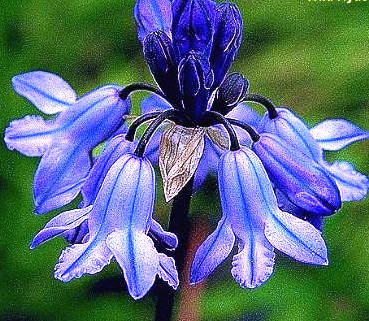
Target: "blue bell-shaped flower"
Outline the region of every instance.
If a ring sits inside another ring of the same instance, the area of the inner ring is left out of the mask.
[[[254,143],[252,148],[261,160],[275,188],[285,195],[287,199],[295,205],[307,211],[312,214],[325,216],[333,214],[341,207],[341,200],[339,191],[334,181],[321,166],[312,159],[298,149],[286,143],[273,134],[260,134],[260,139]]]

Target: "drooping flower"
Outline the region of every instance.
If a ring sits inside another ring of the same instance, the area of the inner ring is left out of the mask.
[[[196,283],[207,277],[230,253],[235,242],[238,246],[238,254],[234,256],[233,261],[232,275],[242,287],[253,288],[259,286],[269,278],[273,271],[274,261],[274,247],[300,261],[307,263],[327,265],[327,250],[319,231],[306,222],[296,218],[290,214],[283,212],[278,208],[277,201],[267,174],[259,158],[250,149],[242,149],[237,151],[225,153],[221,158],[219,165],[218,177],[223,216],[216,229],[205,241],[198,250],[193,261],[191,273],[191,282]]]
[[[296,206],[312,214],[324,216],[333,214],[341,207],[341,201],[339,191],[335,183],[321,166],[312,159],[292,146],[288,146],[276,136],[271,134],[261,134],[260,139],[253,144],[252,148],[262,162],[274,187],[286,196],[288,200]]]
[[[342,201],[347,201],[360,200],[366,196],[369,188],[369,181],[367,177],[356,171],[350,163],[346,162],[338,161],[331,164],[324,160],[324,150],[339,150],[358,140],[369,139],[369,133],[361,129],[349,122],[341,119],[329,120],[324,121],[310,130],[304,122],[290,110],[286,108],[277,108],[277,114],[275,118],[271,118],[266,113],[258,126],[259,131],[271,133],[276,135],[288,144],[293,146],[298,149],[324,168],[326,172],[335,182],[339,190]],[[279,198],[282,204],[286,205],[286,201]],[[311,216],[307,212],[306,216]]]
[[[44,213],[60,207],[68,203],[77,196],[91,167],[91,160],[89,154],[94,147],[114,133],[122,124],[124,115],[128,114],[130,110],[129,100],[123,101],[119,96],[122,87],[110,85],[99,88],[77,99],[72,89],[58,76],[44,72],[33,72],[13,77],[13,83],[17,92],[32,101],[38,109],[49,114],[58,114],[54,119],[46,120],[39,116],[28,116],[22,119],[13,121],[5,132],[5,141],[9,149],[15,149],[28,156],[42,156],[41,160],[35,175],[33,188],[35,208],[36,213]]]
[[[175,288],[178,286],[178,278],[173,259],[168,257],[164,254],[158,253],[154,246],[154,242],[147,234],[152,223],[152,215],[155,193],[155,183],[154,174],[151,164],[145,159],[126,153],[115,161],[109,169],[93,204],[83,208],[62,213],[50,221],[40,233],[35,237],[31,247],[34,247],[45,241],[81,224],[84,220],[88,220],[88,239],[83,243],[75,244],[63,251],[55,270],[55,277],[65,282],[83,275],[97,273],[115,257],[122,269],[131,296],[136,299],[140,298],[146,294],[153,284],[157,274]],[[160,227],[154,222],[154,231],[160,231]]]

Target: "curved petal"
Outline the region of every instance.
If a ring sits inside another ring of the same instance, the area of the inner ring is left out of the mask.
[[[65,205],[72,201],[78,194],[88,174],[90,167],[90,157],[87,151],[78,149],[74,150],[68,146],[61,146],[58,148],[52,148],[43,156],[36,171],[34,179],[33,189],[35,208],[36,213],[42,214]]]
[[[273,248],[262,233],[254,233],[254,231],[249,231],[249,238],[242,240],[239,253],[233,257],[231,273],[235,280],[239,283],[241,287],[248,288],[255,288],[261,285],[270,277],[273,272],[274,262],[274,257],[275,257]]]
[[[42,71],[34,71],[13,77],[12,81],[13,87],[16,92],[29,100],[41,111],[46,114],[54,114],[65,110],[75,102],[77,98],[76,94],[69,84],[57,75]]]
[[[159,269],[159,254],[156,250],[152,241],[148,236],[141,232],[138,232],[132,229],[128,229],[126,230],[113,232],[108,237],[106,242],[123,271],[130,295],[136,300],[142,298],[147,293],[154,283],[157,274]]]
[[[33,188],[35,208],[36,213],[42,214],[68,204],[78,195],[90,169],[90,157],[88,151],[78,148],[74,149],[67,145],[50,149],[42,158],[35,174]]]
[[[336,183],[340,192],[342,201],[347,201],[360,200],[366,197],[369,187],[369,182],[368,178],[364,175],[356,171],[351,163],[345,162],[336,162],[332,164],[325,163],[325,168],[329,173]]]
[[[148,34],[157,30],[163,30],[169,37],[171,34],[172,15],[171,8],[171,0],[162,0],[158,1],[152,0],[137,0],[134,10],[134,14],[137,26],[138,32],[138,37],[141,43]]]
[[[12,121],[9,126],[5,131],[5,135],[4,140],[8,149],[13,150],[15,149],[23,154],[27,156],[42,156],[51,146],[55,137],[55,133],[57,132],[57,126],[51,121],[45,121],[42,117],[36,116],[26,116],[25,118]]]
[[[292,215],[281,211],[275,211],[273,216],[270,216],[266,223],[265,230],[265,235],[268,240],[274,247],[299,261],[312,264],[324,265],[328,265],[327,250],[325,243],[321,235],[321,233],[310,224],[300,219],[296,218]]]
[[[234,245],[235,237],[230,225],[227,221],[226,217],[223,217],[219,223],[215,231],[207,237],[207,238],[201,245],[196,252],[191,268],[190,284],[194,284],[197,283],[208,277],[216,268],[219,265],[228,257]]]
[[[105,266],[109,264],[112,257],[112,254],[106,246],[105,242],[95,239],[91,241],[81,244],[76,244],[65,249],[62,253],[59,259],[59,263],[55,267],[55,271],[54,275],[56,279],[67,282],[74,278],[78,278],[85,274],[94,274],[100,272]]]
[[[286,144],[291,145],[298,149],[317,162],[319,162],[322,158],[322,150],[311,134],[309,129],[302,119],[301,119],[291,111],[288,108],[277,108],[278,116],[272,120],[266,112],[258,127],[258,131],[262,133],[270,133],[275,135],[286,142]]]
[[[45,226],[33,239],[30,246],[30,249],[34,249],[41,244],[53,238],[62,234],[67,231],[75,228],[78,226],[88,218],[88,215],[92,209],[92,206],[81,209],[73,210],[61,213],[57,216],[49,221]]]
[[[166,256],[165,254],[159,253],[159,269],[158,274],[161,279],[169,284],[172,288],[176,290],[179,284],[178,273],[175,266],[175,262],[173,258],[171,257]]]
[[[177,248],[178,244],[178,239],[176,235],[170,232],[165,231],[159,223],[153,219],[152,219],[150,224],[150,228],[148,234],[153,240],[157,242],[164,247],[169,250],[174,250]]]
[[[318,124],[310,130],[311,134],[319,144],[324,150],[329,150],[334,151],[339,150],[349,145],[354,142],[361,140],[369,139],[369,132],[362,129],[344,119],[333,119],[331,120],[326,120]]]

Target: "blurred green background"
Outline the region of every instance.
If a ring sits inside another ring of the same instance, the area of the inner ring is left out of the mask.
[[[238,1],[244,20],[244,41],[238,58],[233,68],[247,76],[251,83],[251,90],[271,98],[278,104],[290,106],[312,125],[326,118],[345,118],[356,123],[363,128],[369,129],[369,2],[355,2],[347,4],[342,1],[316,2],[305,0]],[[68,0],[60,1],[38,0],[7,0],[1,2],[0,17],[1,46],[0,75],[0,98],[1,109],[0,126],[2,134],[10,120],[37,113],[36,108],[11,90],[11,76],[33,70],[45,70],[61,75],[80,94],[106,83],[126,84],[133,81],[152,81],[144,63],[140,45],[136,37],[132,13],[134,0]],[[55,240],[30,253],[28,245],[32,237],[52,215],[37,217],[32,214],[32,177],[38,161],[7,150],[1,139],[0,154],[0,321],[9,320],[102,320],[152,320],[155,300],[155,289],[142,300],[135,302],[126,294],[123,277],[115,262],[98,275],[89,276],[64,284],[54,279],[52,274],[54,265],[64,244],[63,240]],[[304,265],[278,254],[274,275],[265,285],[255,290],[242,289],[231,279],[229,262],[224,263],[204,286],[190,294],[198,310],[190,311],[185,320],[264,320],[268,321],[369,320],[369,200],[344,204],[339,214],[327,220],[324,231],[330,254],[330,266],[322,268]],[[213,229],[219,214],[218,198],[210,201],[207,191],[214,189],[210,181],[203,191],[195,195],[192,208],[193,218],[200,217],[209,230]],[[359,171],[369,174],[368,141],[353,145],[341,152],[327,156],[331,159],[350,159]],[[165,218],[169,210],[168,206],[158,206],[158,215]],[[181,298],[178,306],[189,309]]]

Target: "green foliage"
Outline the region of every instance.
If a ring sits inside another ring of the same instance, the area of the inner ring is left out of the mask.
[[[346,118],[369,130],[369,102],[368,93],[369,79],[367,3],[324,2],[303,0],[271,1],[237,0],[245,22],[243,46],[234,69],[244,74],[251,82],[251,90],[269,97],[279,104],[290,106],[312,125],[328,117]],[[36,0],[14,0],[2,2],[0,17],[1,70],[0,81],[1,114],[0,125],[2,133],[10,120],[37,113],[30,103],[16,96],[11,87],[11,79],[13,75],[33,70],[45,70],[61,75],[81,94],[97,86],[107,83],[127,84],[132,81],[152,81],[143,60],[141,48],[136,37],[132,13],[134,0],[70,0],[58,1]],[[117,267],[113,265],[107,268],[98,276],[86,276],[67,285],[53,279],[52,273],[58,254],[64,246],[62,239],[53,241],[30,254],[28,245],[33,235],[51,216],[37,217],[33,215],[31,187],[33,174],[38,162],[7,150],[1,139],[0,148],[0,194],[1,214],[0,237],[0,320],[153,320],[154,296],[150,295],[142,301],[135,302],[124,293],[124,281]],[[275,275],[259,290],[242,290],[230,277],[230,262],[223,265],[208,282],[199,300],[202,320],[265,320],[269,321],[364,320],[369,312],[369,233],[368,201],[345,204],[339,214],[328,220],[324,232],[330,251],[330,265],[326,267],[311,267],[300,264],[278,254]],[[356,144],[330,158],[350,159],[360,172],[369,173],[368,156],[369,143]],[[219,218],[219,206],[213,196],[210,201],[206,190],[196,194],[192,209],[194,213],[209,214]],[[158,207],[158,212],[164,222],[169,207]],[[207,184],[208,192],[214,191],[214,187]]]

